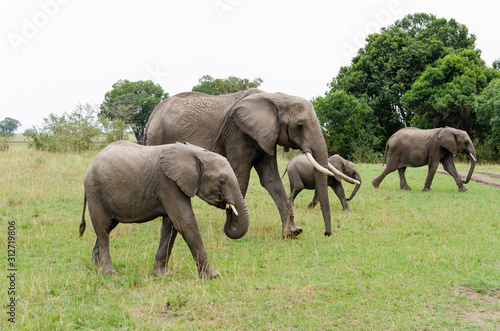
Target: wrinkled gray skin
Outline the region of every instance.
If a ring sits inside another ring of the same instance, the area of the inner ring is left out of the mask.
[[[279,174],[276,155],[276,145],[311,153],[321,166],[328,168],[327,161],[328,157],[326,144],[312,104],[308,101],[302,98],[281,93],[269,93],[256,89],[252,89],[231,94],[214,96],[196,92],[181,93],[165,100],[156,107],[149,119],[145,132],[145,145],[165,144],[177,141],[186,141],[225,156],[233,168],[244,197],[247,191],[251,169],[255,168],[260,178],[260,182],[273,198],[281,216],[283,237],[295,237],[303,231],[294,223],[293,212]],[[325,225],[325,235],[331,235],[331,225],[327,186],[327,176],[315,170],[316,189],[318,193]],[[233,214],[228,212],[228,218],[238,218]]]
[[[291,160],[287,166],[285,173],[288,172],[288,176],[290,185],[290,194],[289,198],[292,206],[297,195],[304,189],[314,189],[315,187],[314,168],[308,160],[306,156],[302,154],[295,157]],[[339,176],[328,176],[328,186],[331,187],[339,199],[344,210],[350,210],[347,203],[355,196],[359,189],[361,184],[361,179],[360,175],[354,164],[351,162],[346,160],[337,154],[336,154],[329,157],[329,163],[346,175],[359,181],[360,183],[356,185],[350,197],[347,199]],[[319,198],[315,191],[313,199],[307,208],[314,208],[318,202]]]
[[[90,166],[84,180],[85,196],[80,235],[85,231],[85,205],[87,201],[90,216],[97,238],[92,254],[93,262],[100,267],[101,273],[115,273],[109,251],[109,233],[120,223],[142,223],[163,216],[160,242],[154,264],[153,275],[168,275],[170,272],[167,265],[177,233],[180,232],[190,249],[200,276],[204,278],[216,278],[219,274],[209,265],[208,256],[201,237],[191,204],[191,198],[196,195],[209,204],[223,209],[230,204],[234,205],[239,215],[238,223],[225,223],[225,232],[231,239],[238,239],[247,232],[249,218],[247,208],[232,169],[225,158],[196,146],[178,143],[169,145],[153,146],[142,146],[129,142],[122,141],[111,144],[101,151]]]
[[[428,173],[423,191],[431,191],[430,187],[439,164],[441,162],[445,170],[455,179],[459,191],[464,191],[468,190],[463,185],[469,182],[475,167],[476,161],[471,158],[471,165],[466,180],[463,182],[458,174],[454,164],[453,157],[458,153],[472,154],[476,159],[476,152],[472,142],[468,134],[464,131],[448,127],[425,130],[410,127],[399,130],[391,136],[386,145],[387,163],[386,167],[382,173],[372,181],[373,186],[377,189],[386,175],[398,169],[400,180],[400,188],[406,190],[411,190],[405,179],[405,171],[407,167],[417,167],[428,165]]]

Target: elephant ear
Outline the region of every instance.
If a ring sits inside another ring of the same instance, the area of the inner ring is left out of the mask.
[[[231,111],[230,117],[236,124],[241,131],[253,138],[266,153],[273,156],[279,133],[279,126],[277,116],[277,109],[271,98],[266,95],[269,93],[257,93],[249,96],[241,100],[235,105]]]
[[[455,132],[454,134],[453,129],[447,127],[442,129],[441,129],[438,135],[438,139],[441,146],[446,149],[455,156],[457,153],[457,146]]]
[[[201,172],[201,165],[196,155],[197,153],[193,145],[188,145],[180,143],[165,146],[160,156],[160,166],[166,176],[175,181],[181,190],[189,197],[194,197],[198,191]]]

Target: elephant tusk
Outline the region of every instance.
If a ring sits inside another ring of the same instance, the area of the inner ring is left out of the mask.
[[[350,176],[347,176],[334,167],[332,164],[328,163],[328,166],[330,170],[334,173],[338,175],[343,179],[352,184],[355,184],[360,185],[361,183],[359,181],[349,177]]]
[[[232,210],[235,215],[238,216],[238,213],[235,206],[232,204],[228,204],[229,206]]]
[[[472,153],[469,153],[470,156],[474,162],[477,162],[476,158],[474,157]]]
[[[305,153],[308,159],[315,168],[321,172],[325,174],[330,176],[334,176],[334,174],[330,171],[319,164],[314,158],[310,152],[307,152]]]

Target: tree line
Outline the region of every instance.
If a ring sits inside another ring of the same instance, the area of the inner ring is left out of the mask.
[[[411,126],[427,129],[448,126],[468,131],[479,153],[494,161],[500,160],[500,130],[500,60],[495,61],[489,68],[481,58],[481,51],[475,48],[476,37],[468,31],[467,27],[453,19],[448,20],[428,14],[421,13],[408,16],[366,38],[366,45],[359,50],[349,66],[342,67],[329,85],[330,89],[322,96],[312,100],[323,128],[329,148],[347,158],[367,162],[366,157],[374,157],[384,150],[385,144],[391,135],[401,128]]]

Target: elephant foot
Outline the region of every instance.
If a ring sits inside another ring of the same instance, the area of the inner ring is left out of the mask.
[[[172,274],[172,272],[167,268],[169,267],[165,267],[161,268],[154,268],[152,272],[152,274],[160,277],[165,277]]]
[[[205,279],[212,279],[216,278],[220,276],[221,275],[210,266],[207,266],[209,267],[199,273],[200,278]]]
[[[294,238],[301,234],[303,230],[303,229],[295,224],[296,223],[291,222],[288,226],[283,226],[282,231],[282,237],[285,238]]]
[[[408,185],[407,185],[400,186],[400,189],[405,190],[411,190],[411,186],[410,188]]]
[[[463,192],[467,191],[467,188],[463,186],[459,187],[458,190],[459,192]]]
[[[432,191],[430,187],[424,187],[423,191],[427,192]]]
[[[309,209],[313,209],[316,205],[317,204],[310,203],[307,208]]]
[[[111,266],[112,267],[106,266],[101,266],[100,271],[101,274],[115,274],[117,273],[113,267]]]
[[[374,181],[376,180],[371,180],[373,181],[371,182],[374,188],[378,189],[380,184],[380,183]]]

